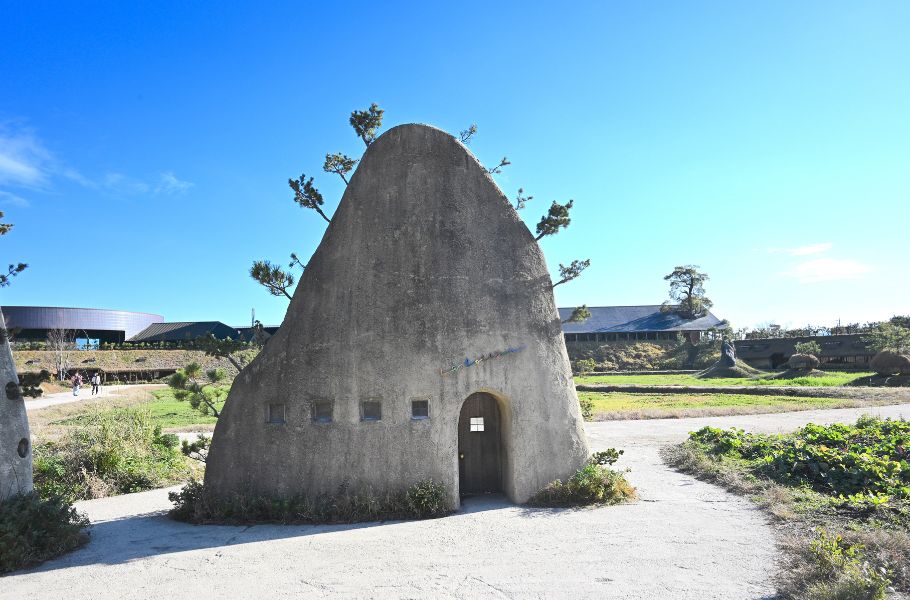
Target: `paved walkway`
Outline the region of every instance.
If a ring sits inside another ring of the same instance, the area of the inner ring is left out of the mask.
[[[586,427],[593,451],[613,446],[627,449],[620,466],[631,468],[630,478],[640,491],[639,503],[598,509],[568,510],[526,509],[495,497],[470,500],[459,514],[428,521],[329,526],[189,526],[166,519],[166,489],[80,503],[93,521],[92,542],[83,549],[34,570],[2,578],[3,593],[18,599],[71,598],[322,598],[541,598],[744,599],[771,598],[777,557],[771,527],[752,503],[663,466],[657,453],[660,445],[684,439],[687,432],[705,425],[736,426],[769,432],[792,429],[806,422],[850,421],[865,412],[889,416],[910,415],[910,405],[724,417],[589,423]]]
[[[128,393],[130,390],[141,389],[157,389],[165,386],[161,384],[125,385],[112,385],[102,386],[99,394],[93,396],[91,392],[91,384],[82,387],[78,396],[74,396],[72,391],[61,392],[57,393],[44,395],[35,399],[26,399],[25,402],[27,411],[33,411],[57,405],[96,399],[100,397],[107,397],[116,396]]]

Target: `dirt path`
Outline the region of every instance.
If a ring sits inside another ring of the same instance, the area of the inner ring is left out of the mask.
[[[119,396],[129,394],[131,390],[144,389],[152,390],[166,387],[162,384],[122,385],[110,385],[101,387],[101,393],[93,396],[91,392],[91,384],[81,387],[78,397],[70,391],[48,394],[35,399],[29,399],[25,401],[27,411],[39,410],[53,406],[78,402],[106,397]]]
[[[587,430],[593,451],[613,446],[627,449],[620,466],[631,468],[630,479],[639,489],[641,500],[635,504],[589,510],[540,510],[514,506],[497,497],[470,500],[460,513],[439,520],[344,526],[195,527],[170,521],[161,513],[168,508],[166,489],[80,503],[94,523],[91,542],[86,548],[35,570],[4,577],[3,590],[18,599],[37,598],[255,597],[410,598],[543,598],[744,599],[771,598],[777,557],[771,530],[761,512],[748,501],[665,467],[657,456],[660,445],[683,439],[687,432],[706,424],[772,431],[792,429],[808,421],[850,420],[865,412],[889,416],[910,415],[909,405],[727,417],[588,423]]]

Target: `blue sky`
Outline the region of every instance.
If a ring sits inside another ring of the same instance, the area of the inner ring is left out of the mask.
[[[470,148],[487,164],[505,155],[513,162],[496,180],[510,198],[520,186],[535,197],[522,214],[531,227],[553,200],[575,199],[572,227],[541,243],[552,271],[575,258],[591,258],[592,266],[579,280],[556,288],[559,306],[661,303],[667,295],[663,276],[679,264],[696,263],[711,275],[707,288],[717,313],[739,327],[771,322],[795,325],[874,320],[910,312],[910,270],[907,259],[910,216],[910,4],[904,2],[718,2],[580,3],[532,7],[525,3],[269,3],[241,4],[84,2],[29,3],[0,1],[0,208],[17,227],[2,242],[2,262],[27,261],[31,267],[0,293],[2,304],[81,306],[156,312],[171,320],[218,319],[234,325],[248,322],[252,306],[264,323],[280,323],[288,302],[268,295],[245,274],[254,258],[285,263],[291,250],[308,258],[321,238],[325,222],[293,204],[286,180],[303,172],[314,175],[331,211],[343,192],[341,181],[320,171],[325,152],[341,151],[358,157],[364,148],[346,123],[350,112],[376,102],[386,109],[386,125],[422,121],[455,132],[476,122],[480,130]]]

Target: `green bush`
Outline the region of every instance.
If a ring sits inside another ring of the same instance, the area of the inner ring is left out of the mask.
[[[162,487],[185,479],[191,475],[187,461],[177,447],[180,440],[173,434],[162,434],[159,426],[155,426],[149,413],[141,409],[127,408],[95,412],[87,416],[77,429],[70,430],[60,441],[49,441],[36,445],[34,452],[34,478],[36,491],[44,498],[58,496],[70,501],[95,498]]]
[[[589,397],[579,396],[579,402],[582,416],[585,421],[592,421],[594,416],[594,402]]]
[[[430,481],[418,483],[403,491],[381,495],[340,493],[334,496],[322,496],[314,500],[301,497],[285,499],[236,494],[227,499],[213,498],[200,481],[191,481],[178,492],[168,493],[174,507],[169,514],[175,520],[194,523],[280,523],[285,524],[346,523],[374,521],[434,518],[445,515],[449,510],[446,501],[447,494],[443,485]]]
[[[793,485],[808,485],[820,492],[845,501],[866,497],[882,503],[884,497],[910,501],[910,421],[862,417],[854,425],[836,424],[825,426],[809,424],[791,434],[773,436],[748,433],[738,429],[722,430],[708,426],[690,434],[690,441],[699,445],[711,455],[725,455],[746,460],[755,473],[762,473],[781,483]]]
[[[814,341],[804,342],[796,343],[794,347],[796,354],[803,354],[812,355],[818,357],[821,353],[822,350],[820,345]]]
[[[87,535],[82,530],[89,525],[87,518],[77,512],[69,503],[58,497],[42,499],[34,493],[14,496],[0,502],[0,573],[4,573],[38,564],[81,546],[87,539]]]
[[[577,360],[572,363],[572,370],[574,375],[580,375],[594,371],[597,367],[597,362],[591,358],[587,358],[583,359]]]
[[[636,495],[635,489],[625,478],[623,473],[610,469],[606,465],[615,463],[624,451],[612,449],[597,453],[591,457],[586,465],[580,469],[568,480],[564,483],[560,480],[554,481],[538,492],[528,501],[528,505],[542,507],[568,507],[601,504],[613,505],[634,499]]]
[[[862,545],[845,543],[840,535],[830,535],[823,529],[817,529],[815,538],[811,541],[798,577],[791,580],[788,591],[794,596],[816,600],[883,600],[890,581],[886,574],[875,570],[865,559]]]

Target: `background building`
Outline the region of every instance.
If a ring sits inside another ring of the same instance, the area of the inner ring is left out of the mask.
[[[810,336],[738,340],[734,342],[737,357],[754,367],[762,369],[773,369],[783,366],[795,352],[796,343],[813,341],[819,344],[821,352],[818,358],[823,365],[835,365],[845,368],[865,369],[875,354],[864,340],[864,334],[842,334],[844,335]]]
[[[592,316],[581,323],[569,323],[563,322],[562,326],[567,344],[579,342],[604,342],[642,340],[679,340],[684,336],[696,343],[705,331],[721,326],[724,322],[710,312],[698,319],[686,319],[675,313],[661,313],[661,305],[644,305],[642,306],[621,306],[589,307]],[[560,319],[564,321],[572,315],[573,308],[559,308]]]
[[[74,331],[76,338],[97,340],[105,342],[124,342],[150,325],[164,320],[161,315],[147,313],[105,309],[27,306],[3,306],[2,310],[6,320],[7,328],[14,331],[15,340],[45,340],[49,331],[55,329],[65,329]]]

